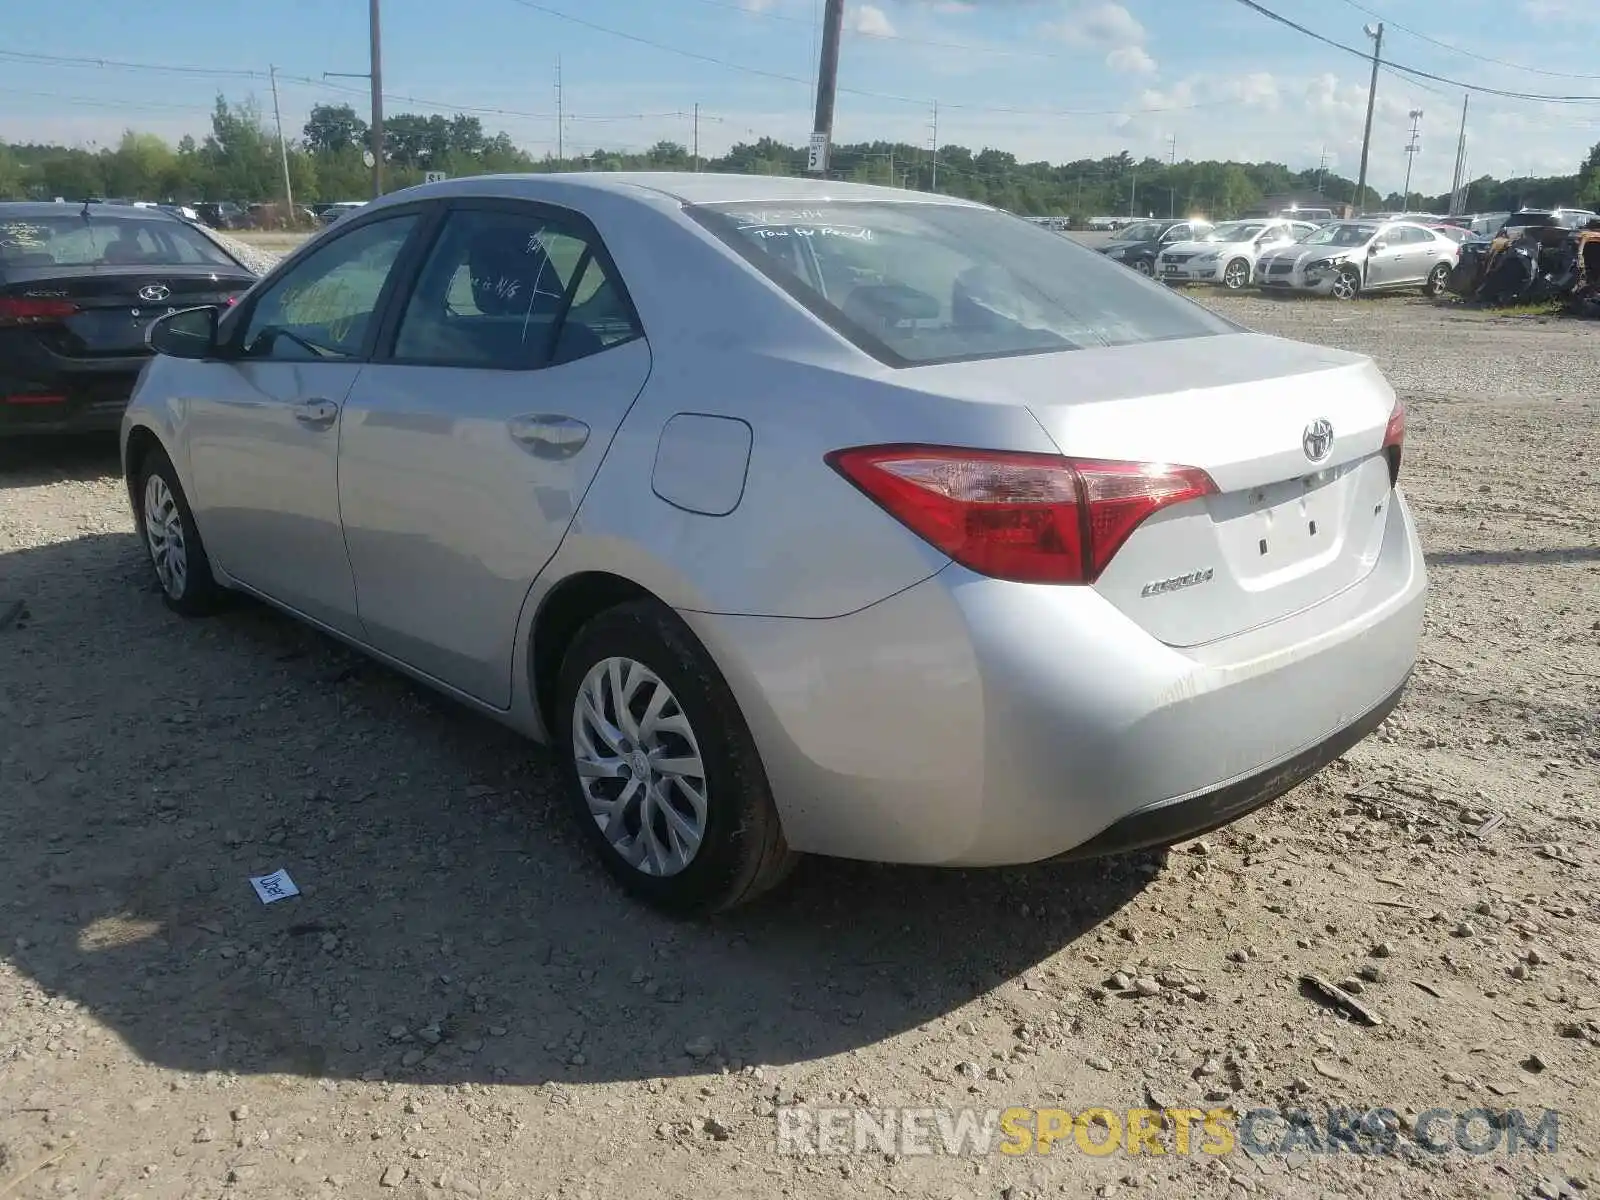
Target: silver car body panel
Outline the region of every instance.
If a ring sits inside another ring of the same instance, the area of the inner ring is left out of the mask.
[[[1452,266],[1459,260],[1460,244],[1411,221],[1394,221],[1379,225],[1376,233],[1363,245],[1348,247],[1297,243],[1263,253],[1257,262],[1252,282],[1269,289],[1286,289],[1326,295],[1332,293],[1336,269],[1308,273],[1308,266],[1327,259],[1337,266],[1351,265],[1361,273],[1363,291],[1376,291],[1423,286],[1432,270],[1440,264]],[[1395,243],[1391,240],[1399,227],[1425,235],[1424,241]],[[1376,253],[1368,253],[1374,242],[1391,242]]]
[[[247,424],[225,426],[195,398],[229,391],[240,364],[155,361],[130,404],[123,439],[142,426],[169,449],[222,582],[250,591],[534,738],[548,734],[533,691],[534,629],[544,603],[563,585],[594,572],[624,578],[677,610],[700,637],[731,686],[761,751],[789,843],[798,850],[898,861],[977,864],[1035,860],[1070,849],[1127,814],[1196,795],[1281,762],[1354,722],[1402,683],[1414,658],[1425,578],[1414,527],[1380,450],[1395,395],[1367,358],[1243,332],[1181,341],[892,369],[845,340],[682,212],[685,200],[807,203],[842,195],[898,203],[965,204],[917,193],[784,178],[621,175],[468,178],[406,190],[370,207],[455,196],[521,198],[578,210],[593,224],[624,279],[646,338],[529,375],[385,364],[349,364],[337,396],[336,448],[312,450],[274,418],[272,404],[309,390],[304,378],[256,379]],[[836,448],[893,441],[1184,464],[1209,471],[1219,493],[1169,509],[1138,528],[1094,587],[1027,585],[978,577],[908,531],[824,464]],[[570,458],[532,455],[510,434],[518,419],[553,415],[582,420],[589,438]],[[1332,425],[1322,462],[1306,458],[1306,429]]]

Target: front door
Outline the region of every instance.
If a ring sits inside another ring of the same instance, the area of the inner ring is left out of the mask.
[[[420,217],[411,211],[361,225],[323,246],[275,281],[242,313],[228,361],[210,364],[203,387],[187,399],[190,455],[195,507],[211,555],[229,575],[277,601],[345,633],[360,635],[352,574],[343,541],[337,486],[337,462],[343,404],[360,371],[390,275]]]
[[[461,203],[447,216],[392,330],[383,335],[393,348],[364,369],[346,401],[339,464],[339,496],[363,625],[371,645],[486,703],[505,709],[511,700],[512,652],[522,606],[537,575],[555,553],[615,433],[650,372],[651,356],[626,293],[595,232],[577,214],[521,203]]]

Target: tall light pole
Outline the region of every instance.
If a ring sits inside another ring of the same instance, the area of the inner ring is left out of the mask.
[[[1374,41],[1371,78],[1355,200],[1356,216],[1364,206],[1370,146],[1384,26],[1380,23],[1364,26],[1364,33]]]
[[[1413,109],[1408,113],[1412,123],[1409,139],[1405,149],[1407,160],[1403,196],[1402,211],[1409,212],[1410,184],[1413,164],[1416,156],[1421,151],[1419,122],[1424,113],[1421,109]]]
[[[275,119],[285,194],[285,203],[286,207],[285,220],[292,225],[296,223],[294,219],[294,204],[286,142],[284,137],[276,76],[276,68],[273,64],[269,69]]]
[[[1464,199],[1462,195],[1465,167],[1467,111],[1470,93],[1463,96],[1462,113],[1456,160],[1453,178],[1450,203],[1450,215],[1460,215],[1464,210]]]
[[[811,139],[807,168],[812,173],[826,175],[834,120],[838,65],[844,10],[844,0],[826,0],[817,86],[814,127]]]

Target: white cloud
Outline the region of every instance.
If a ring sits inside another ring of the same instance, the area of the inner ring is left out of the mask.
[[[1157,63],[1141,45],[1129,45],[1112,50],[1106,57],[1105,61],[1108,68],[1121,74],[1142,75],[1154,74],[1157,70]]]
[[[1108,2],[1077,6],[1062,19],[1049,23],[1045,28],[1046,33],[1075,46],[1109,51],[1143,44],[1146,37],[1145,29],[1127,8],[1117,3]]]
[[[887,15],[882,9],[872,4],[862,4],[854,8],[851,23],[851,29],[858,34],[877,37],[893,37],[895,33],[894,27]]]

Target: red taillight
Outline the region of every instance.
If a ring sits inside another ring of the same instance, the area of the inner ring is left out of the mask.
[[[230,308],[237,304],[241,294],[230,294],[226,298],[224,307],[228,307]]]
[[[21,394],[0,395],[0,403],[8,405],[45,405],[64,404],[67,399],[65,395],[53,393],[19,393]]]
[[[1059,456],[918,445],[888,445],[841,450],[827,454],[827,463],[920,537],[969,569],[990,577],[1030,583],[1083,584],[1094,582],[1138,525],[1162,508],[1216,492],[1216,485],[1202,469],[1181,466],[1068,458]]]
[[[1386,427],[1383,445],[1383,449],[1389,461],[1389,470],[1392,486],[1396,484],[1400,471],[1406,424],[1404,402],[1397,398]]]
[[[78,312],[78,306],[72,301],[50,298],[14,297],[0,297],[0,325],[48,324],[60,321]]]

